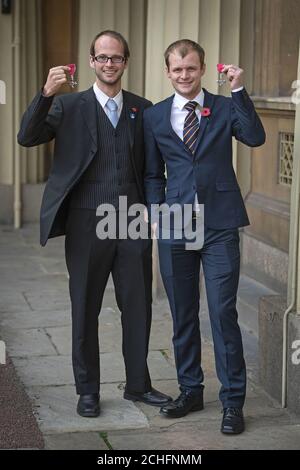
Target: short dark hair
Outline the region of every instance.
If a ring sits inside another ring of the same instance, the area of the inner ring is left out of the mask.
[[[197,43],[194,41],[187,39],[182,39],[176,41],[169,45],[164,54],[165,62],[168,69],[169,69],[169,58],[170,54],[174,52],[175,50],[178,51],[182,58],[184,58],[188,53],[192,51],[196,51],[198,54],[200,60],[201,68],[204,65],[205,53],[204,49]]]
[[[93,58],[95,55],[95,44],[98,38],[99,38],[103,36],[109,36],[117,40],[123,45],[125,61],[127,61],[130,55],[129,47],[127,42],[125,38],[118,32],[111,30],[104,30],[96,35],[91,44],[90,49],[90,54]]]

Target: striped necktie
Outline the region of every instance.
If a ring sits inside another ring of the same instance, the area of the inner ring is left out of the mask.
[[[198,103],[194,101],[189,101],[184,107],[188,112],[185,118],[183,132],[183,140],[184,144],[188,147],[192,154],[194,154],[196,147],[197,140],[199,132],[200,123],[195,111],[195,109]]]

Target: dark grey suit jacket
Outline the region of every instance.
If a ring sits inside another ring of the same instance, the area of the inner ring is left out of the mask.
[[[92,87],[84,92],[67,94],[55,97],[46,98],[40,92],[36,95],[23,116],[18,137],[18,143],[23,146],[29,147],[48,142],[55,138],[54,158],[49,178],[47,182],[42,201],[40,216],[40,243],[44,246],[49,238],[64,235],[68,209],[68,195],[89,165],[97,152],[97,118],[96,99]],[[143,191],[144,159],[143,110],[152,105],[150,101],[123,90],[123,104],[125,108],[133,169],[142,200],[144,200]]]

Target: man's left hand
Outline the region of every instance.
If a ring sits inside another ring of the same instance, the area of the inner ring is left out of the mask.
[[[234,90],[243,86],[243,73],[244,73],[243,69],[242,69],[237,66],[232,64],[228,65],[224,64],[224,69],[223,67],[222,73],[226,74],[230,84],[231,90]]]

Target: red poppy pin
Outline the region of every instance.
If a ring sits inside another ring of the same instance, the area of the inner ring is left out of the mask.
[[[133,106],[130,110],[130,118],[135,119],[136,115],[138,111],[138,108],[134,107]]]
[[[210,116],[211,113],[210,108],[205,107],[207,108],[202,108],[201,112],[201,116],[207,117]]]

